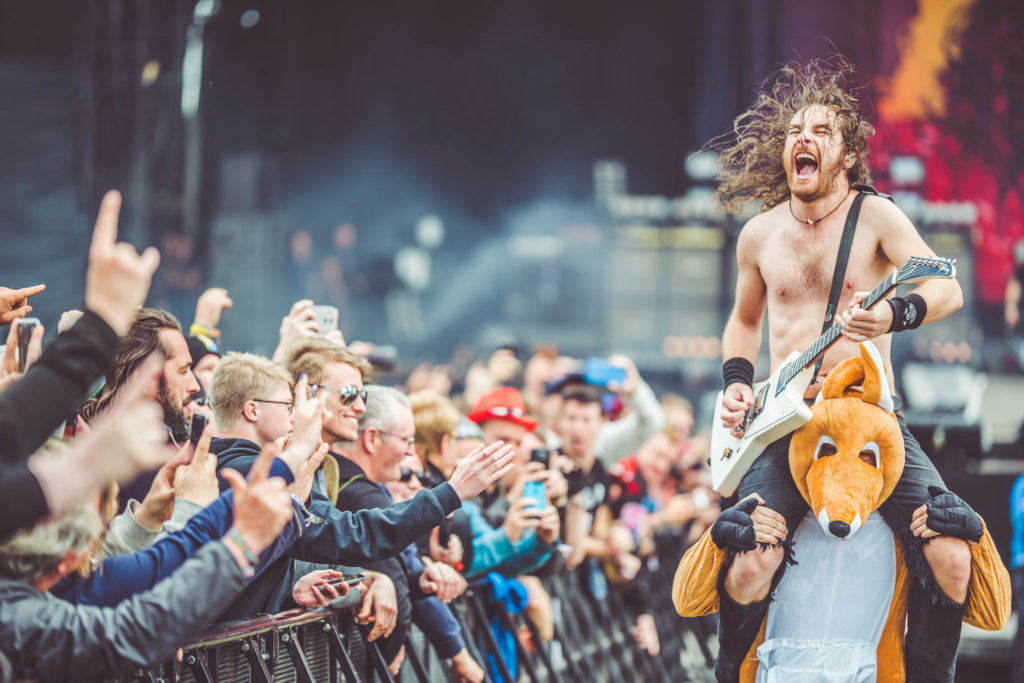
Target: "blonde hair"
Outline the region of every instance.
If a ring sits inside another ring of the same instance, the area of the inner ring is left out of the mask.
[[[59,519],[43,522],[28,530],[18,533],[0,546],[0,576],[33,584],[56,571],[68,552],[81,553],[103,532],[103,524],[97,511],[88,505],[83,505],[75,511]]]
[[[453,437],[460,421],[461,415],[449,399],[432,389],[426,389],[415,392],[409,396],[414,417],[416,449],[422,459],[427,459],[439,451],[443,436],[447,434]]]
[[[216,424],[223,430],[228,430],[241,418],[244,405],[247,401],[274,390],[283,384],[292,390],[293,384],[291,377],[285,368],[266,358],[248,353],[230,352],[223,357],[215,371],[210,386],[210,401]]]
[[[286,368],[296,382],[301,374],[306,374],[310,384],[317,384],[322,381],[324,370],[330,363],[343,363],[351,366],[360,372],[364,378],[373,368],[366,359],[354,353],[346,347],[321,338],[310,338],[300,343],[290,350]]]

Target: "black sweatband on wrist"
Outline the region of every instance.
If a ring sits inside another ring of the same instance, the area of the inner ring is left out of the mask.
[[[741,383],[751,387],[753,385],[754,367],[749,361],[741,357],[734,357],[727,360],[723,365],[723,372],[724,386],[727,387],[731,384],[736,383]]]
[[[917,328],[922,324],[927,313],[927,304],[921,295],[911,293],[906,297],[897,297],[887,300],[893,312],[893,319],[888,332],[898,332]]]

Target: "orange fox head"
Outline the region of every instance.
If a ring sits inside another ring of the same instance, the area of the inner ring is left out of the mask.
[[[904,464],[904,446],[901,432],[895,417],[881,355],[872,343],[861,343],[861,356],[844,360],[829,373],[817,402],[812,409],[812,419],[793,434],[789,452],[790,469],[796,485],[826,533],[838,539],[845,539],[857,531],[870,514],[888,498],[901,475]]]

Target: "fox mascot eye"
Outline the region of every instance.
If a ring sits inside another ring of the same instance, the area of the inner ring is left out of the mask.
[[[824,457],[832,456],[837,453],[837,448],[833,440],[828,435],[822,435],[818,441],[814,455],[814,460]]]

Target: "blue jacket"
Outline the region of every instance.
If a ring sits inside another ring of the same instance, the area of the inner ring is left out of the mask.
[[[506,576],[518,576],[536,570],[548,560],[553,550],[552,546],[542,541],[532,529],[526,531],[517,542],[512,543],[503,527],[494,528],[486,521],[477,504],[471,501],[465,501],[461,507],[468,515],[473,536],[473,557],[472,564],[466,573],[467,577],[477,576],[488,571],[495,571]]]
[[[194,515],[182,529],[165,537],[146,549],[135,553],[105,558],[93,573],[84,577],[76,573],[66,576],[50,590],[54,595],[74,604],[104,606],[115,606],[137,593],[149,590],[160,581],[169,576],[204,545],[223,536],[233,524],[233,494],[229,489],[207,507]],[[303,532],[303,514],[298,504],[294,504],[296,515],[273,544],[262,552],[256,571],[258,575],[286,551]],[[271,469],[271,476],[281,476],[290,483],[293,476],[284,461],[276,460]]]
[[[1024,566],[1024,475],[1020,475],[1015,482],[1012,488],[1010,496],[1010,516],[1012,528],[1011,540],[1010,565],[1011,569],[1018,569]]]

